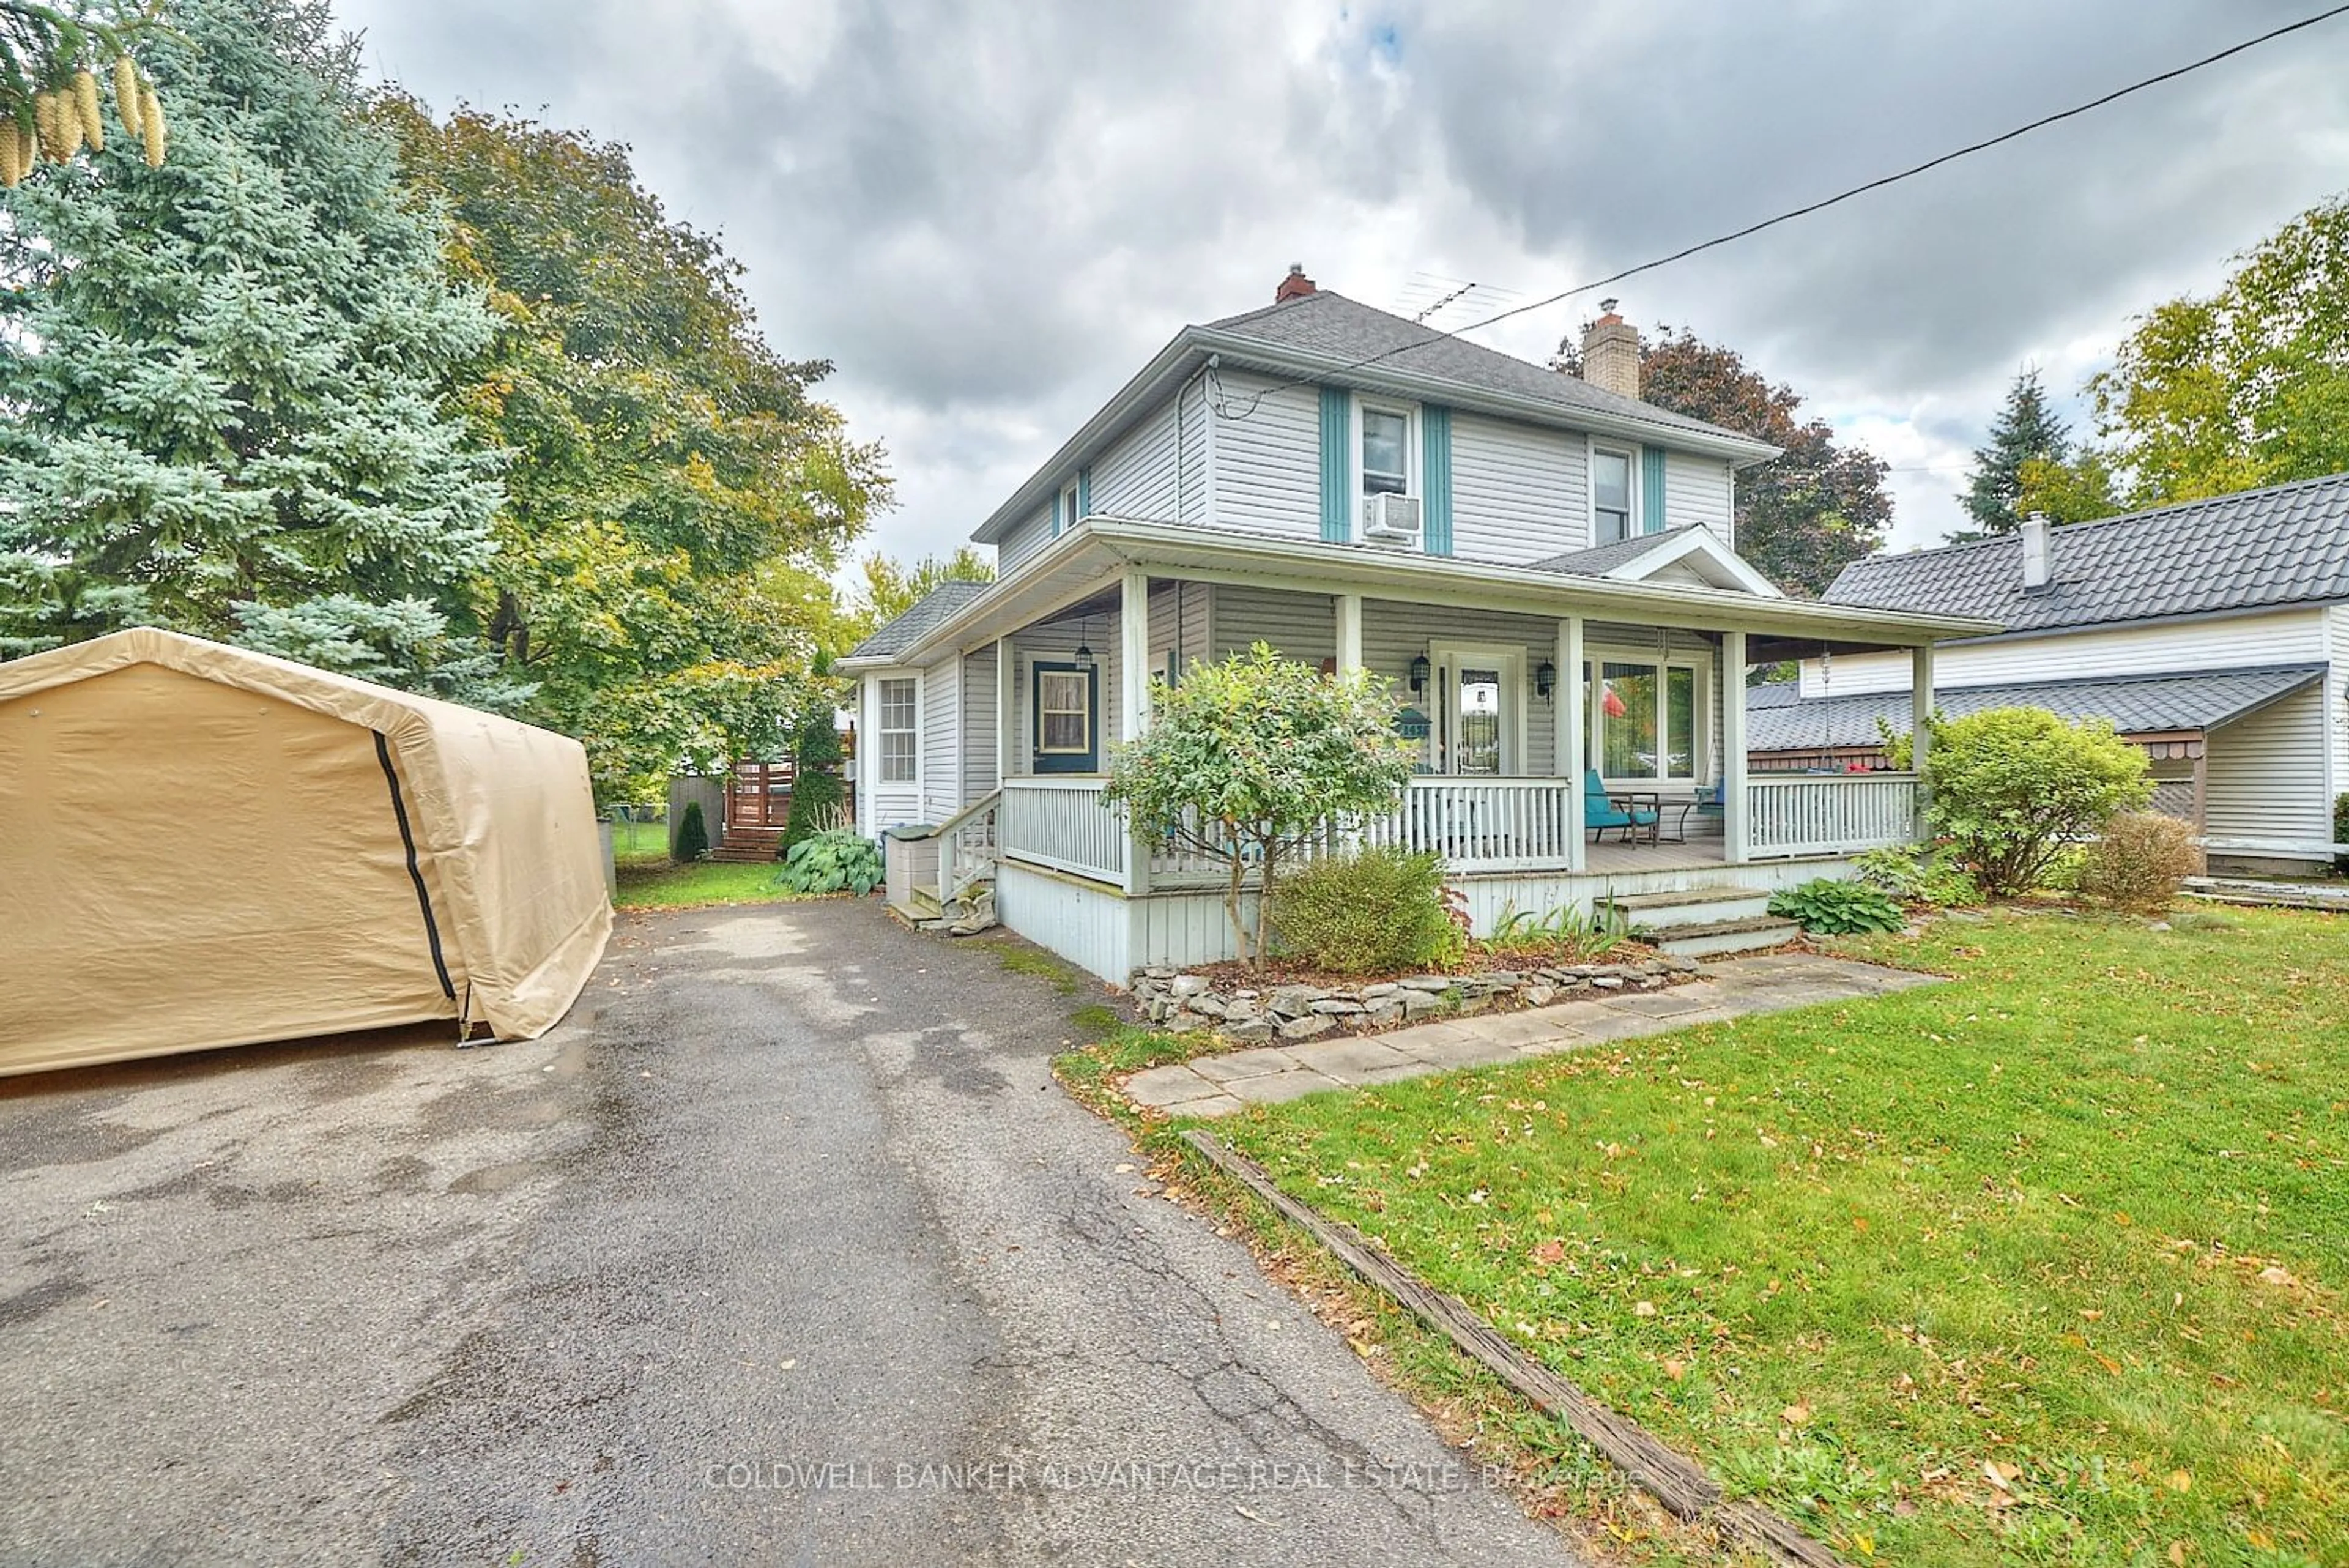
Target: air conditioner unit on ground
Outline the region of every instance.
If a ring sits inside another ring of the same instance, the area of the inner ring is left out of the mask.
[[[1370,543],[1416,544],[1421,536],[1422,505],[1418,498],[1397,493],[1379,493],[1364,497],[1362,511],[1363,538]]]

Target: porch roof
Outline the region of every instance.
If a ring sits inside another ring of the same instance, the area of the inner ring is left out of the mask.
[[[1994,633],[1997,622],[1754,595],[1685,583],[1631,580],[1564,573],[1544,568],[1244,534],[1162,522],[1099,516],[1087,518],[975,597],[957,607],[885,659],[854,658],[841,661],[844,670],[926,662],[949,648],[968,650],[1083,600],[1123,571],[1321,595],[1355,591],[1370,597],[1486,609],[1551,618],[1578,613],[1596,619],[1749,633],[1754,663],[1806,656],[1826,645],[1841,650],[1909,646]]]

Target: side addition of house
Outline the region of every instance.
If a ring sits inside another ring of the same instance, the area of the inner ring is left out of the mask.
[[[1365,836],[1440,853],[1483,929],[1502,913],[1647,898],[1715,927],[1723,947],[1776,936],[1758,915],[1773,888],[1842,869],[1857,850],[1914,839],[1919,799],[1911,774],[1748,776],[1745,696],[1748,668],[1818,652],[1895,658],[1930,702],[1934,642],[1996,630],[1986,619],[1789,599],[1736,554],[1732,521],[1738,471],[1775,455],[1770,446],[1639,400],[1639,335],[1609,309],[1587,333],[1580,379],[1485,349],[1323,290],[1293,268],[1267,307],[1183,330],[975,531],[1001,568],[993,585],[951,585],[874,634],[841,666],[861,679],[857,820],[887,834],[893,899],[919,914],[975,877],[991,877],[1005,924],[1120,983],[1140,964],[1211,961],[1228,940],[1215,870],[1133,831],[1099,796],[1112,747],[1147,723],[1151,683],[1261,642],[1323,669],[1363,667],[1392,681],[1397,731],[1418,744],[1420,771],[1401,807]]]
[[[2068,719],[2104,718],[2148,753],[2158,808],[2195,822],[2206,835],[2213,868],[2284,873],[2320,872],[2334,854],[2333,802],[2349,785],[2349,476],[2342,474],[2058,528],[2033,519],[2016,535],[1854,562],[1827,592],[1829,603],[1978,616],[2004,625],[2002,633],[1950,643],[1942,651],[1937,704],[1948,715],[2015,704],[2044,707]],[[1878,718],[1907,715],[1912,672],[1905,659],[1813,651],[1803,659],[1799,686],[1758,695],[1750,725],[1756,768],[1869,765],[1879,759]]]

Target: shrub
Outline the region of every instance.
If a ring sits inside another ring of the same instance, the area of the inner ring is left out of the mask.
[[[804,839],[844,826],[844,785],[834,769],[842,758],[842,745],[830,706],[821,705],[800,723],[794,736],[794,774],[790,808],[778,856]]]
[[[1445,908],[1442,862],[1436,856],[1383,846],[1327,856],[1304,863],[1278,878],[1271,901],[1270,922],[1288,948],[1319,968],[1342,974],[1379,974],[1428,968],[1457,954],[1458,938]]]
[[[879,845],[851,830],[834,830],[817,834],[801,841],[787,851],[778,882],[783,890],[796,894],[823,894],[846,891],[861,896],[870,893],[884,878],[884,861]]]
[[[1285,659],[1260,641],[1218,664],[1194,663],[1178,686],[1155,679],[1151,682],[1151,722],[1137,737],[1115,749],[1102,801],[1127,808],[1138,836],[1165,836],[1226,864],[1226,904],[1238,957],[1251,961],[1250,934],[1241,916],[1246,875],[1257,870],[1271,892],[1282,860],[1330,834],[1391,809],[1402,799],[1413,768],[1413,747],[1394,732],[1395,707],[1388,681],[1358,669],[1326,677],[1310,665]],[[1262,899],[1253,938],[1255,957],[1263,953],[1272,898]]]
[[[1958,907],[1980,903],[1982,895],[1973,878],[1947,846],[1920,846],[1889,847],[1864,852],[1855,862],[1860,879],[1903,901],[1940,908]]]
[[[682,864],[699,860],[709,853],[709,843],[702,808],[698,801],[688,801],[684,807],[671,851],[673,861]]]
[[[2149,914],[2166,910],[2175,902],[2181,879],[2200,870],[2201,859],[2190,826],[2174,817],[2153,813],[2123,813],[2114,817],[2096,844],[2088,851],[2081,883],[2082,891],[2118,909]]]
[[[1899,904],[1887,891],[1865,882],[1818,878],[1776,894],[1769,903],[1770,913],[1799,921],[1806,932],[1837,935],[1898,931],[1905,927],[1905,915]]]
[[[2141,810],[2152,797],[2144,753],[2118,739],[2108,722],[2069,723],[2041,708],[2009,707],[1930,723],[1932,742],[1925,769],[1930,820],[1988,897],[2012,897],[2038,885],[2050,862],[2067,841],[2094,838],[2118,812]]]

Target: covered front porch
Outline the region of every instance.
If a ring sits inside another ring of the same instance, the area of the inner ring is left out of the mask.
[[[1218,933],[1228,867],[1158,834],[1141,835],[1101,796],[1113,747],[1149,723],[1151,684],[1260,643],[1322,670],[1367,669],[1391,684],[1397,732],[1416,749],[1418,772],[1393,811],[1346,829],[1348,838],[1439,855],[1483,934],[1508,907],[1537,914],[1618,894],[1716,885],[1757,888],[1835,872],[1850,855],[1917,838],[1921,802],[1914,773],[1753,774],[1747,765],[1745,697],[1748,670],[1821,649],[1909,647],[1916,661],[1917,711],[1931,707],[1933,628],[1692,581],[1630,582],[1352,549],[1275,563],[1248,556],[1303,555],[1297,545],[1153,524],[1115,551],[1060,540],[1062,573],[1045,561],[974,603],[958,628],[948,676],[960,713],[949,758],[957,809],[926,814],[938,827],[893,841],[893,884],[948,897],[972,877],[993,874],[1002,919],[1040,941],[1061,920],[1135,924],[1121,961],[1186,961],[1216,955],[1142,929],[1136,912],[1110,913],[1098,901],[1202,903]]]

